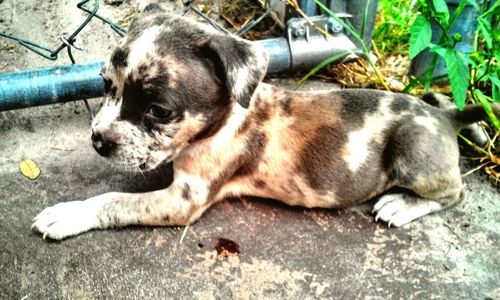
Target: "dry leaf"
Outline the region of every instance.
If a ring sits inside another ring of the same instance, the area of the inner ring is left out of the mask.
[[[19,165],[21,173],[26,177],[32,180],[36,180],[40,175],[41,172],[38,166],[33,160],[29,159],[23,159]]]

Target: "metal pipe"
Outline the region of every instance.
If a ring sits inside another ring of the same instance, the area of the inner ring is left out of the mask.
[[[103,62],[95,62],[93,63],[59,66],[25,71],[0,74],[0,111],[64,102],[81,99],[99,97],[104,94],[104,83],[103,78],[99,75]]]
[[[60,66],[17,72],[0,74],[0,111],[64,102],[82,99],[99,97],[104,95],[104,83],[102,77],[99,75],[103,62],[94,62],[94,63]],[[314,67],[327,57],[335,55],[347,49],[353,49],[354,45],[350,41],[343,33],[339,33],[330,39],[320,36],[311,36],[306,39],[302,38],[293,38],[290,42],[285,38],[279,38],[256,41],[254,42],[266,48],[270,55],[268,73],[282,72]]]
[[[286,71],[291,68],[291,56],[289,48],[289,42],[284,38],[276,38],[272,39],[261,40],[253,43],[258,44],[266,49],[268,53],[270,58],[268,68],[268,73],[276,73]]]

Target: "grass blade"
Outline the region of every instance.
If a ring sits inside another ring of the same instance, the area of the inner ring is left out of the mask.
[[[481,103],[486,112],[494,126],[497,130],[500,130],[500,122],[496,116],[495,115],[492,109],[487,97],[478,89],[474,89],[473,94],[477,100]]]
[[[294,88],[295,89],[299,88],[303,83],[327,65],[331,63],[342,59],[348,56],[352,52],[346,51],[339,54],[329,57],[321,62],[308,73],[298,82]]]

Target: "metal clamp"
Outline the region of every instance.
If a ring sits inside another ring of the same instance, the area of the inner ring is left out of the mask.
[[[292,18],[287,23],[286,33],[290,54],[290,69],[302,69],[315,67],[318,63],[331,56],[356,49],[355,44],[343,33],[344,29],[341,23],[330,17],[326,16],[314,16],[307,19],[301,18]],[[332,35],[330,37],[311,26],[310,22]],[[352,17],[348,14],[341,14],[337,17],[346,18]]]

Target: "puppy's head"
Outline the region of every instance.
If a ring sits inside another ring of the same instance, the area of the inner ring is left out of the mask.
[[[248,42],[233,36],[223,35],[205,26],[190,20],[164,14],[156,5],[147,7],[132,24],[127,37],[114,51],[109,60],[102,69],[107,94],[105,102],[94,120],[92,127],[92,139],[95,149],[102,155],[128,166],[143,169],[151,169],[163,162],[175,159],[176,155],[191,144],[214,134],[224,124],[233,104],[248,107],[251,98],[258,84],[265,74],[268,60],[265,51]]]

